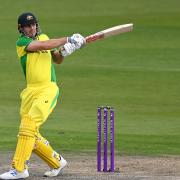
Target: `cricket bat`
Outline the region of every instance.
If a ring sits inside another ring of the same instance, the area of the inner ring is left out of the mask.
[[[95,41],[103,39],[109,37],[117,35],[124,33],[129,32],[133,30],[133,25],[132,23],[130,24],[125,24],[112,27],[101,31],[94,34],[88,35],[90,36],[85,37],[86,41],[86,44],[88,44],[92,42],[96,42]],[[64,47],[64,46],[59,49],[61,49],[61,53],[65,50]]]
[[[86,43],[89,43],[99,40],[109,37],[121,34],[122,33],[129,32],[133,30],[133,25],[132,23],[130,24],[125,24],[112,27],[101,31],[94,34],[92,34],[86,37],[85,40],[86,38]]]

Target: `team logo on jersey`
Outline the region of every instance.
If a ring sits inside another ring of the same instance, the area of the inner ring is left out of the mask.
[[[32,20],[33,18],[33,16],[29,15],[27,16],[27,20]]]

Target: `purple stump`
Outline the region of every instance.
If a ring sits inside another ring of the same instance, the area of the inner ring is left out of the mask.
[[[104,167],[103,171],[106,172],[107,172],[107,156],[108,142],[108,109],[106,108],[104,108]]]
[[[110,112],[110,171],[113,172],[114,172],[114,111],[111,107]]]
[[[97,117],[97,133],[98,131],[97,138],[97,171],[100,172],[101,170],[101,108],[98,108]]]

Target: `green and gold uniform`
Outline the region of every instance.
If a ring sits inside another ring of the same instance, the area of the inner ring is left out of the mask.
[[[34,39],[24,36],[25,35],[21,35],[16,44],[17,52],[20,62],[22,66],[25,77],[26,77],[27,85],[39,84],[43,84],[56,81],[56,78],[53,64],[52,63],[51,52],[50,50],[46,50],[34,52],[28,52],[27,53],[26,48],[33,40]],[[37,36],[37,40],[44,41],[49,39],[47,35],[43,34],[39,34],[41,35]]]
[[[35,40],[26,36],[22,34],[17,41],[16,46],[18,57],[22,67],[25,77],[27,83],[27,87],[23,90],[20,96],[21,98],[21,106],[20,110],[21,120],[18,137],[18,141],[15,154],[13,160],[12,166],[19,171],[23,171],[27,167],[26,163],[29,159],[31,155],[32,151],[42,158],[51,168],[60,168],[59,159],[60,155],[53,150],[49,144],[47,140],[40,135],[39,130],[40,125],[44,123],[49,115],[55,107],[59,93],[59,90],[56,84],[56,79],[54,67],[52,61],[51,50],[46,50],[34,52],[30,52],[26,51],[28,45]],[[42,41],[49,40],[48,36],[44,34],[41,34],[36,37],[36,40]]]

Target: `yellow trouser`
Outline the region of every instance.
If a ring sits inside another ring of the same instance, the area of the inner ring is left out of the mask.
[[[20,128],[19,129],[18,140],[15,153],[13,160],[12,166],[19,171],[23,171],[26,167],[26,163],[29,159],[31,155],[32,151],[33,151],[43,159],[49,166],[53,168],[57,168],[60,166],[58,161],[60,155],[54,151],[45,138],[42,137],[39,132],[39,127],[45,122],[47,118],[54,108],[57,102],[57,99],[59,94],[59,90],[56,84],[52,82],[48,84],[39,86],[29,86],[21,92],[21,106],[20,110],[21,120]]]

